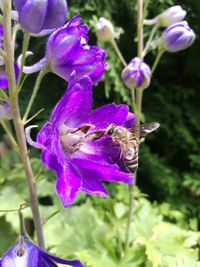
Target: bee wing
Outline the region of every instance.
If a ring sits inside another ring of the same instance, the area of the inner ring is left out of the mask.
[[[154,131],[159,128],[160,124],[156,122],[149,122],[151,123],[146,123],[141,125],[137,127],[133,127],[135,128],[131,129],[131,132],[136,133],[138,130],[140,133],[140,138],[144,137],[148,134]]]

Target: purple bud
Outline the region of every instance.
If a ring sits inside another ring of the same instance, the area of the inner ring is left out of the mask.
[[[8,120],[12,119],[12,116],[10,106],[7,102],[1,102],[0,105],[0,119],[4,119]]]
[[[77,79],[86,75],[90,76],[90,77],[94,83],[100,80],[104,72],[105,68],[105,50],[95,46],[90,46],[87,44],[88,40],[88,25],[82,25],[82,20],[79,16],[75,16],[63,27],[52,33],[48,40],[47,44],[46,57],[47,64],[50,64],[52,71],[64,79],[68,81],[71,74],[75,69]]]
[[[184,21],[182,22],[173,24],[167,28],[166,28],[161,37],[161,42],[164,47],[165,50],[169,52],[177,52],[185,49],[192,45],[194,43],[196,36],[192,29],[191,29],[186,21]]]
[[[173,24],[181,21],[185,18],[186,14],[186,11],[182,9],[182,7],[178,5],[177,5],[169,8],[164,11],[159,15],[157,16],[157,20],[160,26],[165,27],[169,26]]]
[[[66,18],[67,12],[67,4],[66,0],[33,0],[29,1],[23,0],[15,0],[15,6],[19,16],[19,22],[24,29],[32,33],[37,34],[44,30],[49,30],[57,28],[64,24]]]
[[[132,59],[128,65],[123,69],[122,74],[122,78],[124,81],[124,82],[129,89],[143,88],[144,89],[148,87],[150,83],[150,79],[151,73],[149,66],[145,63],[144,64],[143,60],[137,57],[133,59]]]

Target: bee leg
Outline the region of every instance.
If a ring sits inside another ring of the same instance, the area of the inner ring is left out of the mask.
[[[109,158],[115,165],[120,159],[121,161],[122,155],[121,150],[118,155],[114,160],[110,157]]]

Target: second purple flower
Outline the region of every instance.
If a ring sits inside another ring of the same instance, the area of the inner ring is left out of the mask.
[[[32,73],[41,69],[48,65],[50,68],[50,70],[68,82],[70,76],[73,71],[76,71],[76,78],[77,80],[85,75],[88,75],[94,83],[100,81],[102,77],[106,67],[105,62],[105,58],[106,54],[104,50],[96,46],[88,46],[88,25],[82,25],[82,19],[77,15],[70,20],[66,25],[60,28],[51,34],[47,42],[46,53],[45,58],[41,59],[38,63],[30,67],[24,67],[23,71],[26,73]]]

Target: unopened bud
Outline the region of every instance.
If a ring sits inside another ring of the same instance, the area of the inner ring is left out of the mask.
[[[12,113],[11,115],[10,105],[6,102],[1,102],[0,105],[0,119],[4,119],[8,120],[12,119]]]
[[[128,65],[123,69],[122,74],[122,79],[123,79],[126,86],[130,89],[142,88],[143,89],[147,88],[150,84],[151,71],[149,67],[146,63],[143,62],[143,60],[137,57],[133,59],[132,59]]]
[[[186,11],[182,9],[182,7],[178,5],[177,6],[173,6],[169,8],[164,11],[159,15],[158,14],[157,19],[159,26],[163,27],[167,27],[173,24],[181,21],[185,18],[186,14]]]
[[[111,42],[114,38],[118,38],[118,34],[115,31],[113,24],[108,20],[102,17],[101,17],[96,25],[96,34],[98,39],[105,42],[106,41]]]
[[[177,52],[185,49],[192,45],[194,43],[196,36],[193,30],[191,29],[186,21],[182,21],[184,22],[176,23],[174,24],[165,29],[161,37],[161,44],[167,52]]]
[[[37,34],[45,30],[51,30],[59,27],[63,25],[65,21],[68,9],[67,8],[67,4],[66,0],[31,0],[27,1],[21,0],[15,0],[15,6],[18,13],[18,17],[19,23],[25,30],[31,33]]]

